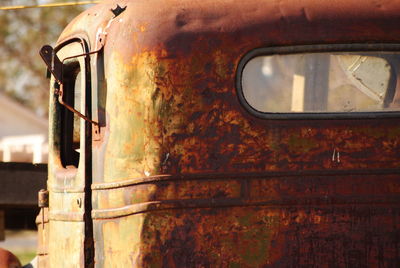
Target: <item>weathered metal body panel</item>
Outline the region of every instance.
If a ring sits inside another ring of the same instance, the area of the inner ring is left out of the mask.
[[[80,153],[79,164],[77,167],[70,165],[65,166],[61,155],[63,131],[63,117],[62,107],[58,103],[54,79],[52,79],[51,84],[49,130],[49,146],[48,179],[47,185],[49,193],[49,207],[41,211],[41,215],[42,219],[38,219],[38,228],[42,228],[39,239],[39,258],[38,262],[40,267],[84,267],[93,262],[92,257],[89,252],[93,249],[93,245],[87,241],[93,238],[86,235],[87,229],[90,224],[87,219],[91,210],[86,201],[90,195],[87,190],[90,186],[91,176],[88,167],[90,167],[90,149],[88,145],[91,141],[90,126],[82,120],[79,122],[80,126]],[[78,39],[74,39],[59,46],[56,51],[59,58],[64,59],[70,56],[81,54],[86,51],[85,43]],[[81,65],[83,77],[88,68],[85,61],[82,57],[79,62]],[[84,102],[88,92],[82,91],[81,96]]]
[[[291,267],[395,267],[400,265],[400,136],[400,117],[384,118],[299,120],[292,119],[272,120],[256,118],[245,110],[239,101],[236,85],[237,66],[244,55],[253,49],[262,47],[322,44],[363,44],[400,43],[400,2],[396,1],[265,1],[243,1],[107,1],[87,11],[69,25],[59,40],[59,44],[73,37],[85,38],[92,52],[104,41],[103,52],[91,58],[92,76],[92,119],[100,123],[100,138],[93,138],[91,148],[92,212],[95,258],[96,267],[261,267],[268,266]],[[63,255],[84,254],[73,245],[53,242],[49,244],[50,265]],[[50,237],[73,224],[53,225],[50,217]],[[64,199],[62,190],[50,196],[50,216],[53,200],[74,200],[75,196]],[[111,11],[117,4],[127,9],[115,18]],[[340,151],[340,160],[331,156]],[[62,241],[70,241],[65,232]],[[62,206],[54,204],[54,208],[62,210]]]

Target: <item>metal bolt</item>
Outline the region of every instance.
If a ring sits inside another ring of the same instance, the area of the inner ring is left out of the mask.
[[[41,208],[48,207],[49,205],[49,192],[47,190],[43,189],[41,189],[38,193],[38,207]]]

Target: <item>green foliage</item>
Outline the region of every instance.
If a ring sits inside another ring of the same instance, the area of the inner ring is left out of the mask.
[[[17,257],[20,261],[22,265],[25,265],[31,262],[36,256],[36,251],[32,251],[26,250],[28,251],[23,251],[13,252],[13,254],[17,256]]]
[[[19,10],[0,10],[0,91],[16,99],[29,107],[37,113],[42,114],[47,114],[49,80],[46,79],[46,68],[38,53],[41,47],[46,44],[54,45],[58,37],[67,24],[75,17],[84,10],[88,6],[70,6],[68,7],[44,8],[34,8]],[[9,0],[1,1],[1,6],[45,4],[51,2],[67,2],[67,0],[61,1],[53,0],[49,1],[27,0],[23,1]]]

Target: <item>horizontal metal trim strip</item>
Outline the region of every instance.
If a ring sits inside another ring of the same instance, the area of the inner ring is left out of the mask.
[[[77,222],[83,222],[84,220],[84,213],[82,212],[72,212],[54,211],[50,211],[48,215],[49,220],[52,221],[58,221]]]
[[[251,178],[259,179],[275,177],[291,177],[316,176],[361,175],[392,175],[400,174],[400,169],[359,169],[355,170],[333,170],[299,171],[277,172],[268,172],[246,173],[209,173],[187,174],[181,174],[169,175],[167,174],[154,176],[133,178],[114,182],[96,183],[91,185],[92,190],[102,190],[119,188],[141,184],[153,183],[178,180],[201,180],[220,179],[229,180],[233,179],[238,180],[242,179],[243,180]]]
[[[70,187],[62,188],[58,186],[50,185],[48,185],[48,189],[50,192],[59,193],[84,193],[84,187]]]
[[[166,181],[176,177],[177,176],[167,175],[158,175],[160,176],[155,176],[143,177],[133,178],[125,180],[117,181],[113,182],[97,183],[91,185],[92,190],[100,190],[118,188],[144,183],[159,181]]]
[[[395,205],[400,207],[400,195],[387,197],[377,197],[372,200],[361,200],[351,199],[341,200],[339,199],[331,200],[323,198],[305,199],[300,200],[298,199],[274,200],[266,201],[250,201],[246,199],[239,198],[223,199],[199,199],[177,200],[155,201],[135,204],[119,208],[95,210],[92,210],[92,219],[108,219],[143,213],[154,211],[170,209],[188,209],[211,208],[237,207],[258,206],[281,207],[309,207],[332,206],[344,206],[342,205],[360,206],[364,205],[371,206],[379,206],[387,204],[391,204],[391,209]]]

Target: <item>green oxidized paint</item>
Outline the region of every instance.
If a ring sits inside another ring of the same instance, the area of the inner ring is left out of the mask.
[[[244,239],[248,241],[248,243],[252,245],[251,247],[244,247],[245,251],[243,255],[243,258],[246,264],[253,266],[260,265],[266,261],[269,257],[269,252],[272,238],[274,231],[278,224],[278,218],[273,216],[271,217],[265,217],[262,222],[263,226],[260,226],[260,220],[253,216],[254,218],[252,219],[251,226],[248,230],[243,236]]]
[[[303,138],[296,134],[292,135],[290,135],[288,141],[288,148],[290,152],[301,152],[305,153],[310,151],[313,149],[318,148],[318,144],[314,140],[307,138]]]
[[[242,267],[240,263],[234,262],[230,263],[229,264],[229,268],[238,268]]]

